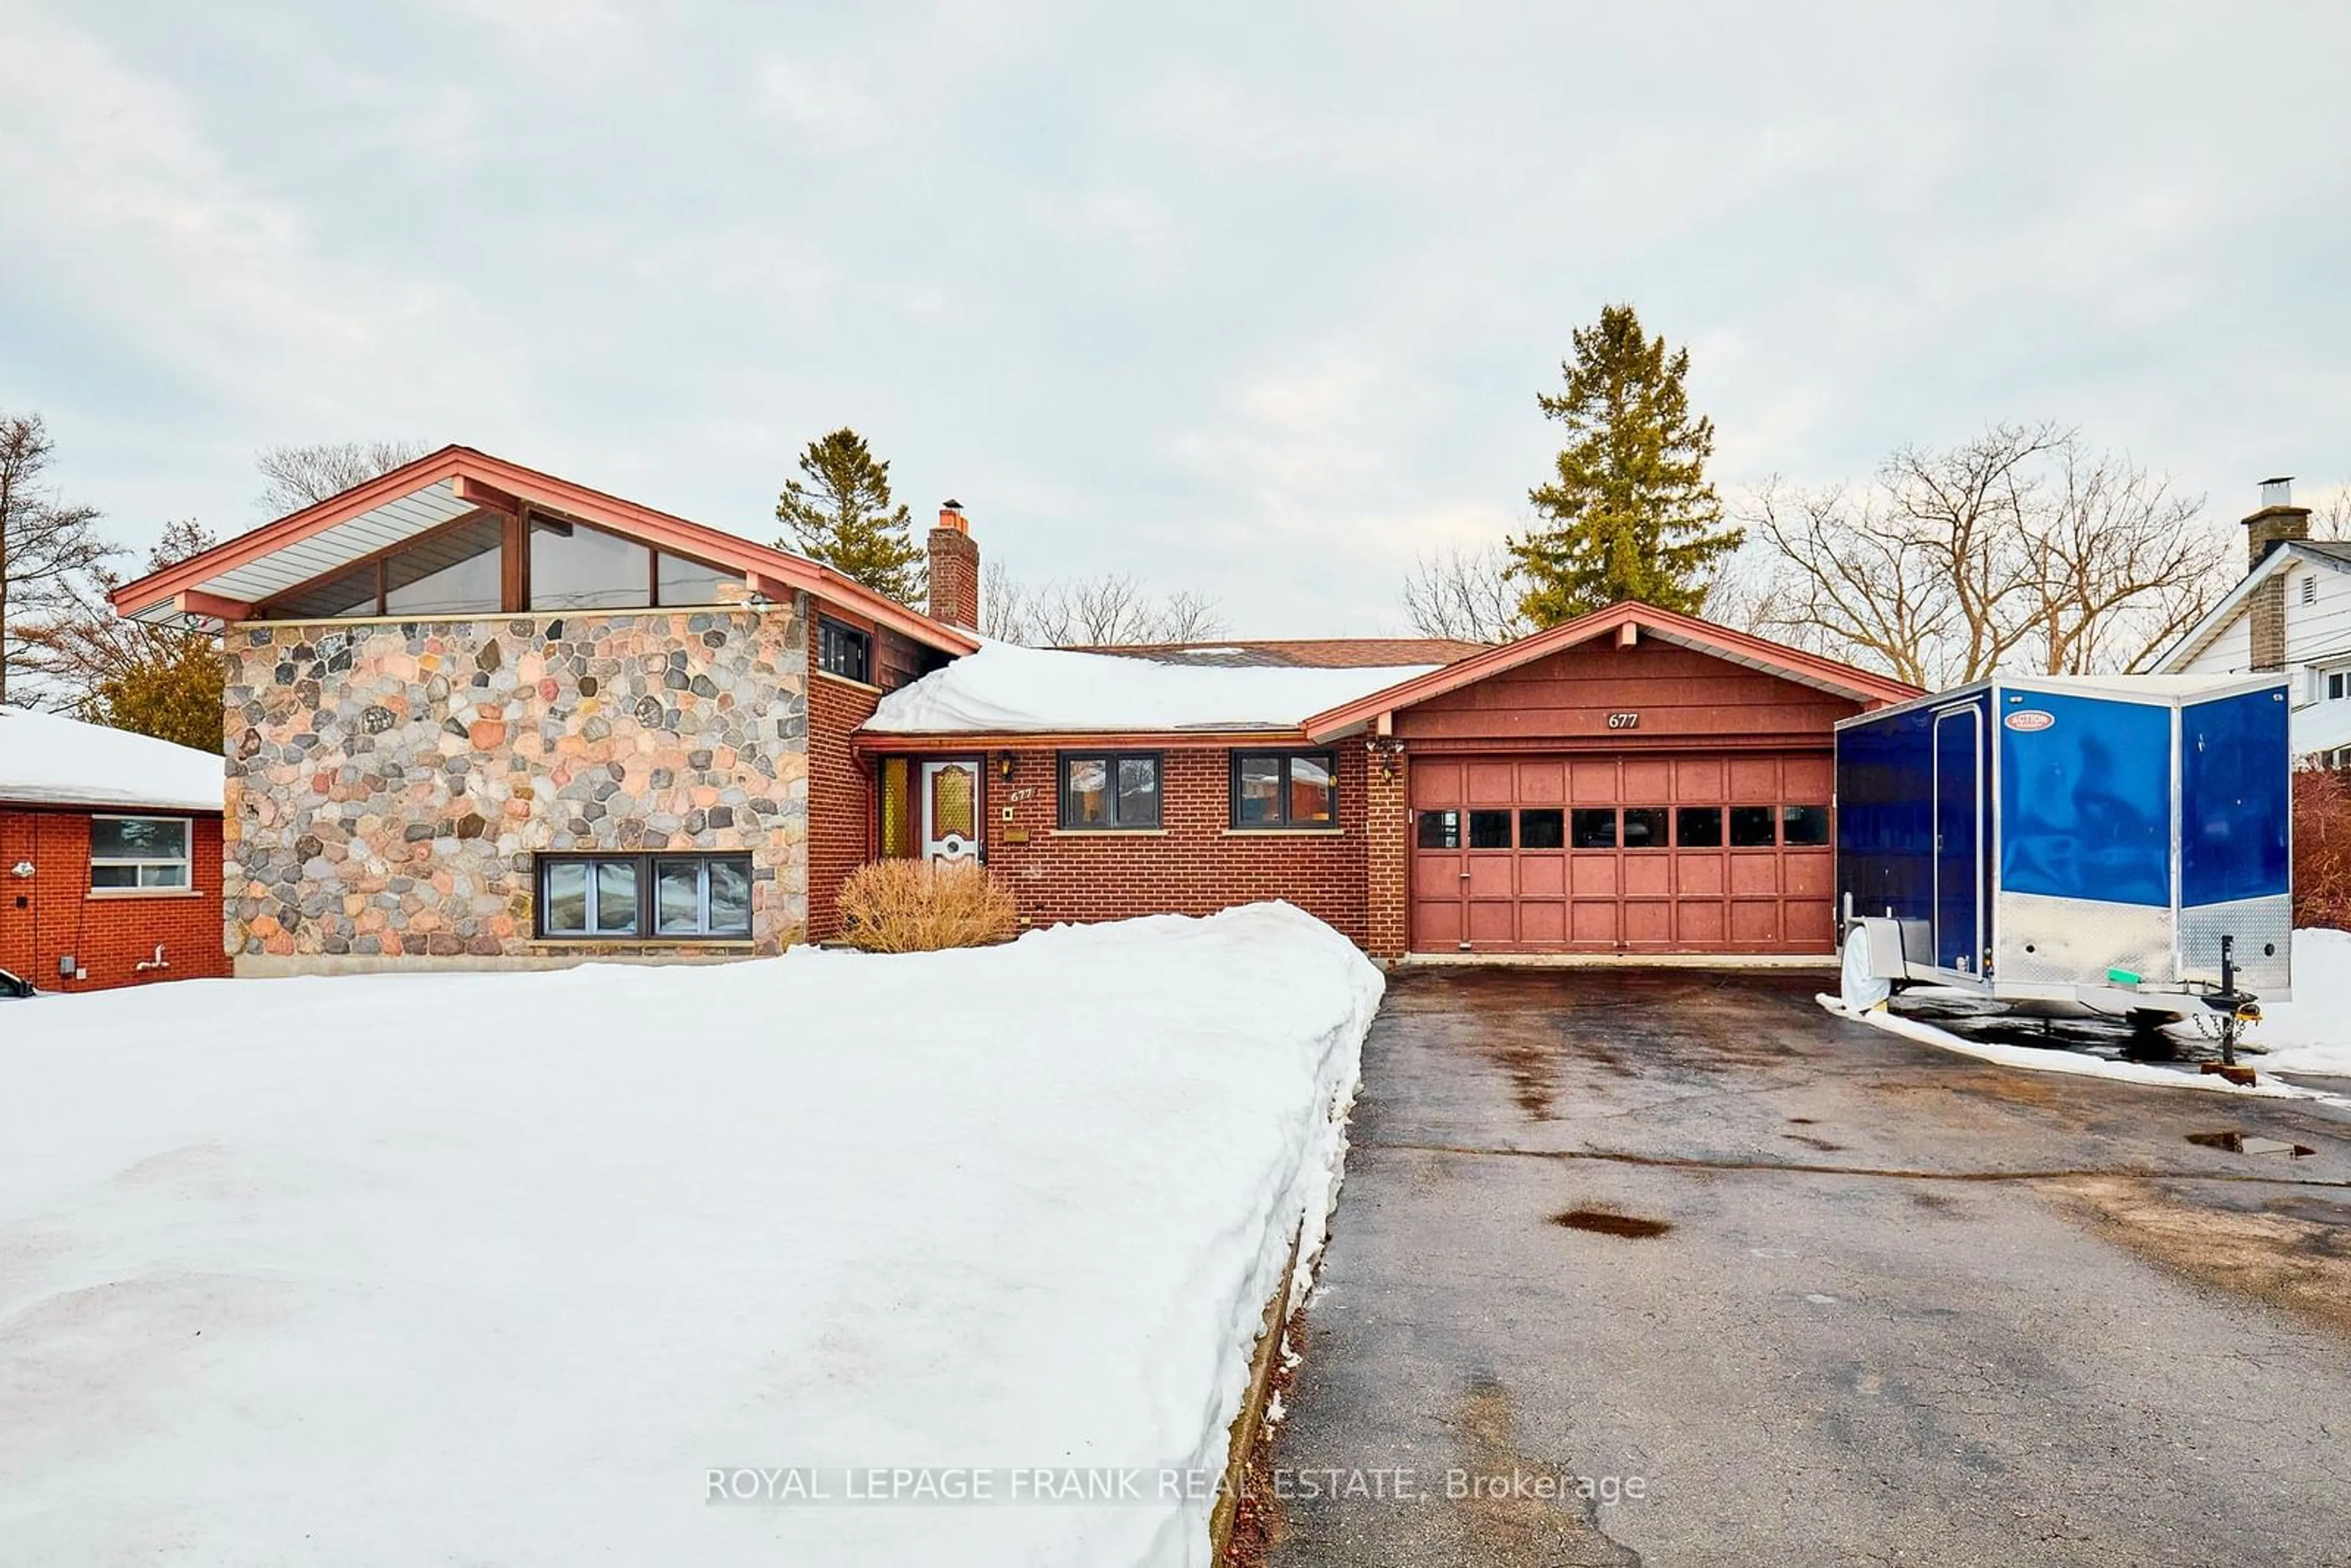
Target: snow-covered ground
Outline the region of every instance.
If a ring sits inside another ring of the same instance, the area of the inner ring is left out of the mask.
[[[1377,970],[1328,927],[1280,905],[1034,933],[1006,947],[902,958],[808,951],[729,967],[178,984],[0,1006],[0,1557],[13,1562],[428,1563],[1202,1563],[1209,1500],[892,1506],[840,1501],[849,1467],[969,1467],[1003,1500],[1021,1470],[1128,1466],[1195,1477],[1217,1470],[1259,1322],[1301,1218],[1316,1237],[1332,1201],[1362,1039],[1382,988]],[[712,1503],[709,1472],[789,1469],[764,1490],[829,1490],[831,1504]]]
[[[2351,1076],[2351,932],[2328,929],[2301,929],[2294,933],[2293,954],[2293,1000],[2263,1003],[2263,1020],[2250,1032],[2250,1042],[2268,1053],[2257,1064],[2266,1071]]]

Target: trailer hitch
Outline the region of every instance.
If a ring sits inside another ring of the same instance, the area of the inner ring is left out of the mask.
[[[2224,1069],[2237,1066],[2235,1045],[2242,1027],[2258,1022],[2262,1016],[2255,995],[2238,992],[2233,957],[2233,936],[2224,934],[2220,939],[2220,988],[2203,997],[2206,1006],[2220,1014],[2219,1036]]]

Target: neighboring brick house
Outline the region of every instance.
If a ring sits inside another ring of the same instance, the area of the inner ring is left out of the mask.
[[[1414,639],[1265,642],[1098,651],[984,646],[977,635],[980,556],[952,502],[931,534],[931,615],[900,606],[809,560],[455,446],[116,591],[117,610],[147,622],[220,623],[229,657],[225,935],[240,973],[743,956],[839,935],[841,880],[873,858],[983,859],[1003,877],[1029,923],[1210,910],[1259,898],[1290,898],[1384,957],[1409,952],[1830,953],[1830,728],[1837,717],[1917,694],[1898,683],[1681,615],[1624,605],[1498,649]]]
[[[221,758],[171,743],[49,715],[0,708],[0,968],[47,990],[79,991],[229,973],[220,937],[223,781]]]

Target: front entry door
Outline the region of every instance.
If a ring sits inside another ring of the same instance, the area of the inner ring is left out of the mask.
[[[1976,974],[1980,946],[1982,873],[1981,846],[1981,739],[1980,710],[1971,706],[1938,715],[1935,726],[1934,794],[1936,854],[1934,863],[1936,963],[1941,967]]]
[[[958,863],[977,861],[978,854],[979,768],[977,762],[967,759],[925,761],[921,766],[922,856],[931,863]]]

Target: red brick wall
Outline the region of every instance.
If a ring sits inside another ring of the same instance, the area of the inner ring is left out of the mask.
[[[85,991],[175,978],[228,976],[231,967],[223,941],[221,820],[215,815],[193,817],[192,893],[146,895],[91,895],[89,876],[89,821],[85,811],[0,809],[0,965],[47,990]],[[164,946],[168,969],[141,973],[134,966],[152,957],[158,943]],[[88,977],[78,980],[58,975],[59,959],[73,956]],[[29,861],[37,870],[31,879],[16,878],[11,868]]]
[[[998,770],[998,751],[988,756],[986,789],[988,863],[1014,894],[1027,922],[1098,921],[1159,913],[1201,915],[1262,899],[1281,898],[1311,912],[1362,945],[1370,939],[1365,904],[1366,769],[1363,740],[1338,742],[1341,831],[1322,835],[1230,831],[1229,748],[1162,749],[1162,831],[1155,832],[1058,832],[1057,752],[1047,747],[1019,750],[1014,778],[1006,782]],[[1400,818],[1382,831],[1401,832]]]
[[[1408,760],[1399,746],[1374,751],[1367,764],[1366,859],[1367,950],[1375,957],[1393,958],[1402,956],[1407,946],[1405,914],[1407,889]]]
[[[812,671],[809,684],[808,923],[810,939],[822,941],[839,936],[838,891],[847,873],[870,858],[872,808],[869,768],[851,756],[851,740],[858,727],[872,716],[880,698],[878,691],[836,677]]]

